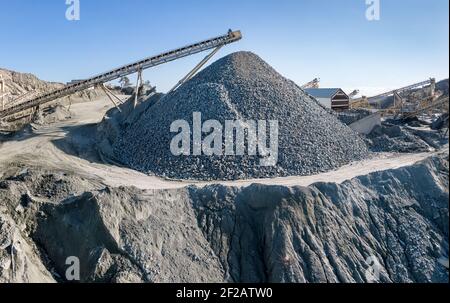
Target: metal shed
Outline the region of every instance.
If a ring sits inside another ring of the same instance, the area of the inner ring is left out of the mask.
[[[307,93],[316,99],[324,106],[331,109],[336,110],[345,110],[349,109],[350,105],[350,98],[342,89],[338,88],[312,88],[310,89],[304,89]]]

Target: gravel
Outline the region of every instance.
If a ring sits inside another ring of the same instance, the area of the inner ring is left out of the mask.
[[[255,54],[248,52],[238,52],[222,58],[201,72],[174,92],[165,96],[152,106],[136,121],[127,127],[113,146],[114,154],[117,160],[137,170],[175,179],[212,180],[227,180],[296,175],[307,175],[331,170],[354,161],[365,158],[369,152],[363,139],[317,103],[315,99],[311,98],[293,82],[281,76],[270,66]],[[279,153],[277,165],[268,167],[261,166],[259,156],[173,156],[170,150],[170,144],[176,133],[170,133],[170,127],[173,122],[180,119],[186,120],[192,128],[193,112],[201,112],[203,122],[213,118],[224,125],[225,120],[279,120]]]
[[[376,126],[372,132],[372,133],[367,136],[367,144],[372,152],[385,152],[408,153],[428,152],[441,149],[448,143],[448,137],[442,136],[440,133],[429,128],[412,128],[405,125],[396,125],[385,122],[380,126]]]

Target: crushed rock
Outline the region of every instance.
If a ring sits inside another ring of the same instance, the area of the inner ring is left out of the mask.
[[[222,58],[201,72],[174,92],[163,97],[140,117],[137,121],[125,129],[113,146],[113,153],[116,159],[134,169],[147,173],[175,179],[222,180],[297,175],[307,175],[328,171],[357,160],[365,158],[368,154],[368,150],[363,139],[326,110],[310,97],[293,82],[284,78],[258,56],[249,52],[238,52]],[[175,134],[170,132],[170,125],[175,121],[180,119],[188,121],[192,128],[193,112],[201,112],[203,121],[214,119],[224,124],[225,120],[279,120],[279,154],[277,166],[265,167],[259,165],[260,156],[173,156],[170,150],[170,143]]]

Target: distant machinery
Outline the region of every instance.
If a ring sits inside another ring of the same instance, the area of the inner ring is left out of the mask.
[[[401,94],[414,89],[422,87],[429,86],[429,98],[433,100],[436,96],[435,94],[436,82],[434,78],[431,78],[428,80],[420,82],[404,87],[371,97],[369,99],[369,103],[371,99],[375,103],[379,102],[385,98],[393,95],[394,100],[394,104],[393,104],[392,108],[397,109],[401,109],[406,102],[413,103],[419,100],[412,98],[405,100],[401,95]]]
[[[360,93],[361,92],[357,89],[355,90],[351,93],[348,95],[350,99],[352,99]]]
[[[302,89],[318,89],[320,84],[320,79],[318,78],[316,78],[311,81],[301,86]]]
[[[85,81],[83,80],[73,80],[65,84],[67,85],[71,85],[79,83]]]
[[[448,104],[449,100],[449,97],[444,97],[437,99],[433,100],[430,102],[422,103],[416,108],[413,111],[407,112],[402,113],[403,118],[410,118],[416,116],[420,114],[426,113],[426,112],[444,105],[444,104]]]
[[[423,81],[410,85],[394,90],[389,91],[375,96],[369,97],[363,96],[363,97],[351,100],[350,105],[351,108],[370,108],[374,106],[380,110],[384,112],[393,113],[397,113],[405,111],[409,107],[417,107],[423,102],[428,102],[432,101],[436,99],[436,82],[434,78],[430,78],[429,80]],[[429,96],[425,98],[421,98],[410,96],[407,98],[402,97],[402,94],[414,89],[429,86]],[[381,106],[382,101],[386,100],[388,98],[393,98],[393,104],[386,109],[382,109]]]

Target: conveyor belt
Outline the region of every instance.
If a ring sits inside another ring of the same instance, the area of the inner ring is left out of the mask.
[[[41,105],[72,94],[95,86],[104,83],[159,65],[211,49],[238,41],[242,38],[241,31],[230,31],[226,35],[220,36],[167,52],[135,62],[93,77],[73,84],[67,85],[63,88],[55,90],[51,92],[43,94],[17,105],[15,105],[0,112],[0,119]]]

